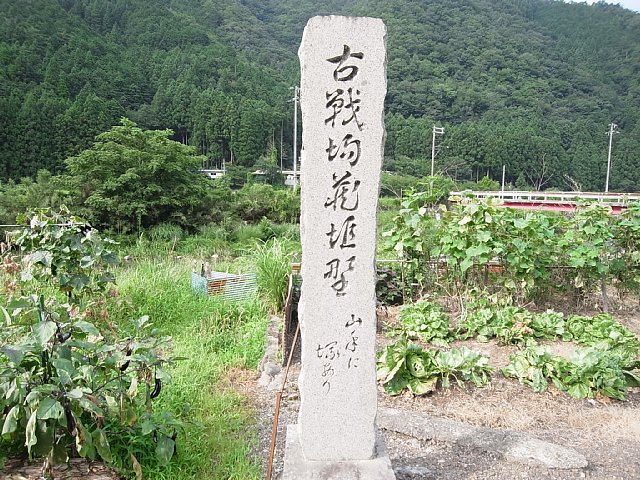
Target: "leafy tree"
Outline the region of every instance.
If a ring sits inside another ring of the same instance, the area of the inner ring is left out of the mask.
[[[269,150],[267,154],[262,156],[255,165],[255,168],[264,174],[255,178],[256,181],[270,184],[275,186],[284,184],[284,177],[281,173],[278,165],[277,164],[277,151],[274,144],[272,142],[269,146]]]
[[[202,203],[209,185],[207,179],[197,171],[204,159],[194,154],[195,148],[170,140],[171,130],[154,131],[144,130],[124,117],[120,124],[99,135],[93,147],[67,160],[67,164],[82,205],[93,220],[99,224],[116,228],[123,231],[131,231],[169,221],[185,225],[206,206]]]
[[[13,224],[17,221],[17,217],[23,214],[30,209],[37,208],[58,207],[63,203],[68,203],[72,199],[66,187],[63,177],[53,176],[48,170],[39,170],[35,180],[30,177],[26,177],[17,182],[10,180],[5,184],[0,186],[0,222],[7,224]]]
[[[521,191],[526,191],[530,189],[530,188],[524,177],[523,173],[519,174],[516,180],[515,185],[516,190]]]
[[[402,198],[404,192],[415,188],[418,182],[418,179],[414,177],[405,175],[399,175],[394,173],[382,172],[381,177],[380,195],[382,196]]]
[[[240,190],[236,192],[234,205],[231,212],[238,218],[244,221],[251,222],[256,222],[264,218],[279,223],[285,222],[290,223],[294,223],[298,220],[300,213],[299,191],[293,191],[290,189],[279,189],[267,184],[260,184],[256,183],[247,185]]]

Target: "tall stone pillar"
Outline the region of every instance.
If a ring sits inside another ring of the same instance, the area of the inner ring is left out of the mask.
[[[386,88],[386,29],[381,19],[328,16],[311,18],[306,27],[299,53],[301,65],[301,105],[303,122],[301,184],[302,203],[301,224],[303,285],[299,309],[302,337],[302,367],[299,383],[301,402],[298,424],[288,429],[284,479],[362,479],[394,478],[390,463],[376,429],[377,394],[375,363],[376,310],[375,286],[376,216],[385,133],[383,117]]]

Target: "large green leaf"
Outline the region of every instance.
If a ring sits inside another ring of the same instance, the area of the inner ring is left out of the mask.
[[[160,465],[167,465],[171,459],[175,451],[175,441],[165,435],[158,435],[158,442],[156,448],[156,456],[158,459]]]
[[[37,323],[35,329],[36,337],[37,337],[40,347],[44,349],[47,344],[55,334],[57,330],[57,326],[55,322],[48,320]]]
[[[433,364],[430,356],[427,352],[421,351],[423,352],[416,352],[408,353],[406,359],[406,365],[409,372],[413,377],[422,378],[433,376],[434,374]]]
[[[74,323],[74,328],[76,328],[86,333],[97,337],[100,336],[100,331],[92,324],[88,322],[84,321],[78,321]]]
[[[73,275],[69,278],[68,285],[77,290],[81,290],[85,287],[90,284],[90,279],[87,275],[83,274],[76,274],[78,275]]]
[[[416,395],[423,395],[431,392],[435,390],[437,383],[439,377],[435,377],[428,378],[418,378],[414,377],[408,380],[408,386],[412,393]]]
[[[33,449],[33,456],[45,457],[50,455],[54,446],[54,426],[50,424],[54,422],[47,422],[38,420],[36,423],[36,432],[37,442]]]
[[[24,357],[26,353],[32,350],[29,346],[23,345],[15,345],[13,346],[8,346],[0,348],[0,352],[6,356],[10,362],[17,366],[21,364]]]
[[[385,383],[392,379],[400,369],[404,367],[407,348],[407,343],[406,339],[401,339],[401,340],[392,345],[387,346],[380,355],[377,364],[377,379]]]
[[[37,412],[35,409],[31,414],[29,418],[26,426],[25,435],[25,445],[30,455],[31,454],[31,450],[33,446],[37,444],[36,427],[37,416]]]
[[[39,420],[56,419],[61,419],[64,415],[64,411],[62,406],[56,399],[52,398],[45,398],[41,400],[37,410],[36,411],[37,417]]]
[[[640,387],[640,372],[636,372],[625,370],[623,370],[623,374],[625,378],[628,387]]]
[[[52,458],[54,465],[60,465],[66,463],[69,459],[66,446],[64,443],[59,443],[54,445],[52,453]]]
[[[471,258],[464,258],[460,264],[460,266],[462,273],[466,272],[469,268],[473,266],[473,259]]]
[[[112,457],[109,443],[106,435],[103,430],[98,428],[93,432],[92,436],[93,444],[101,457],[104,461],[108,463],[112,462]]]
[[[529,374],[532,386],[534,391],[540,393],[546,391],[548,384],[547,380],[545,376],[540,368],[530,368]]]
[[[52,361],[53,366],[56,368],[56,371],[61,383],[64,385],[68,385],[72,384],[72,379],[76,372],[72,361],[65,358],[57,358]]]
[[[50,267],[52,263],[53,255],[50,251],[43,251],[39,250],[32,253],[27,256],[28,260],[33,263],[37,263],[41,264],[46,267]]]
[[[3,425],[2,434],[3,437],[8,436],[16,431],[21,407],[15,404],[9,411],[6,417]]]
[[[407,388],[409,381],[411,377],[407,371],[403,369],[396,374],[383,385],[386,392],[392,395],[398,395],[403,392],[405,388]]]
[[[33,306],[33,301],[29,298],[25,298],[24,297],[13,300],[6,306],[7,310],[16,310],[21,309],[28,308]]]
[[[76,441],[76,448],[78,452],[81,457],[86,458],[95,459],[95,449],[93,445],[93,438],[91,434],[80,420],[76,420],[76,426],[77,434],[75,439]]]
[[[94,263],[95,262],[93,257],[89,255],[88,255],[81,258],[79,263],[81,268],[87,268],[91,267]]]
[[[575,398],[587,398],[590,394],[590,390],[589,386],[583,383],[576,383],[570,387],[567,391],[568,394]]]

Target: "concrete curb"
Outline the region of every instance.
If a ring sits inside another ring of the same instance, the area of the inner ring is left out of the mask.
[[[258,381],[258,385],[270,391],[275,391],[281,388],[283,377],[281,362],[279,358],[279,325],[281,321],[279,317],[272,315],[269,321],[266,334],[266,346],[265,353],[259,365],[261,376]]]
[[[507,460],[534,466],[540,466],[552,469],[573,469],[584,468],[588,466],[586,457],[573,449],[543,441],[519,432],[508,430],[499,430],[482,427],[473,427],[457,421],[435,417],[422,413],[407,412],[393,409],[380,407],[378,411],[377,424],[381,428],[414,437],[421,440],[434,440],[447,442],[497,453],[504,456]]]

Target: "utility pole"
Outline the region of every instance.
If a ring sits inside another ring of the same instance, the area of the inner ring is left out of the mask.
[[[505,166],[503,163],[502,176],[502,186],[501,191],[502,195],[504,195],[505,181],[506,164]]]
[[[431,175],[432,177],[434,175],[434,171],[436,151],[436,134],[443,135],[444,133],[444,128],[442,127],[436,127],[434,124],[433,128],[432,143],[431,167]]]
[[[299,88],[296,84],[294,87],[294,111],[293,140],[293,173],[294,179],[293,186],[295,190],[297,183],[297,118],[298,104]]]
[[[614,123],[609,124],[610,128],[608,133],[609,137],[609,146],[608,153],[607,170],[606,174],[605,193],[608,193],[609,189],[609,183],[611,164],[612,143],[613,135],[616,133],[620,133],[616,130],[618,126]]]

